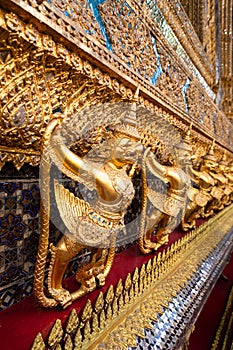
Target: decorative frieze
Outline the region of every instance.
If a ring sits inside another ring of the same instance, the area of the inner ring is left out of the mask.
[[[167,113],[176,120],[183,130],[192,120],[194,129],[207,144],[215,138],[217,144],[229,148],[232,143],[232,126],[225,116],[221,113],[193,75],[182,62],[176,52],[167,41],[158,26],[145,14],[148,8],[138,6],[132,1],[127,2],[119,1],[113,2],[105,1],[97,6],[91,1],[83,1],[76,4],[72,2],[57,2],[13,1],[3,5],[10,10],[15,3],[18,7],[18,15],[1,10],[1,26],[4,34],[1,43],[1,118],[0,127],[2,132],[0,164],[2,167],[6,161],[13,161],[16,167],[20,168],[24,163],[39,164],[41,148],[41,137],[48,122],[54,112],[64,110],[70,102],[75,100],[79,88],[84,82],[91,91],[93,84],[97,90],[88,97],[93,99],[98,89],[103,92],[105,98],[130,100],[137,85],[140,85],[141,92],[140,103],[158,113]],[[23,21],[30,16],[30,25]]]

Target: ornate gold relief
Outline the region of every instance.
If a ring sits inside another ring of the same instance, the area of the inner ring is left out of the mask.
[[[22,21],[23,13],[19,12],[21,17],[15,14],[1,11],[1,24],[4,33],[1,52],[2,71],[2,116],[1,127],[4,134],[3,146],[7,142],[7,148],[14,149],[20,143],[22,147],[22,151],[7,157],[3,151],[2,157],[2,166],[6,160],[13,159],[18,168],[23,164],[22,157],[18,155],[27,149],[27,156],[31,158],[30,154],[40,152],[40,140],[51,114],[59,108],[63,110],[71,97],[82,83],[86,81],[106,87],[125,98],[130,98],[131,91],[127,86],[133,87],[140,83],[142,92],[141,103],[163,112],[173,114],[177,124],[184,127],[190,119],[194,119],[194,128],[202,130],[204,135],[214,134],[220,143],[231,144],[232,139],[230,127],[223,117],[200,87],[195,79],[192,79],[190,86],[187,90],[187,101],[185,102],[182,90],[186,83],[187,74],[179,60],[169,48],[159,32],[158,28],[151,28],[151,20],[145,18],[145,5],[142,10],[132,1],[127,5],[120,2],[116,8],[125,24],[120,37],[115,43],[111,42],[111,36],[119,34],[109,22],[105,8],[110,10],[113,20],[115,14],[108,1],[98,8],[101,13],[105,27],[105,31],[100,31],[100,26],[96,24],[96,19],[85,1],[79,4],[79,9],[73,9],[74,4],[70,1],[69,3],[46,3],[25,2],[27,10],[32,6],[32,13],[36,16],[40,14],[44,19],[48,18],[55,31],[59,32],[58,28],[62,27],[66,40],[61,43],[56,36],[54,41],[49,28],[42,35],[32,17],[30,26]],[[157,82],[155,87],[147,80],[153,77],[152,72],[157,74]],[[108,38],[113,50],[119,57],[113,55],[111,49],[104,47]],[[184,114],[182,110],[189,108],[189,116]],[[77,47],[80,53],[80,44],[82,48],[81,56],[77,55]],[[200,106],[200,111],[196,115],[196,106]],[[32,159],[30,163],[37,164],[38,160]],[[129,45],[133,39],[134,45]],[[130,51],[125,51],[128,46]]]
[[[127,88],[122,89],[121,86],[116,79],[111,79],[108,74],[104,74],[98,69],[93,67],[86,61],[75,55],[71,57],[67,50],[60,44],[55,44],[51,37],[41,34],[31,26],[25,26],[15,14],[3,15],[5,23],[5,29],[18,31],[18,35],[14,34],[5,33],[5,38],[1,43],[1,67],[2,77],[1,82],[2,86],[1,101],[1,167],[8,161],[13,161],[18,169],[27,161],[33,165],[39,164],[41,151],[41,138],[52,113],[58,110],[62,111],[75,91],[86,82],[88,86],[105,86],[109,89],[114,89],[118,95],[122,94],[125,97],[131,98]],[[28,39],[33,44],[37,43],[37,47],[32,46],[28,49],[29,43],[25,45]],[[93,101],[94,104],[98,98],[97,93]],[[73,68],[69,67],[68,62]],[[19,33],[22,28],[23,32]],[[93,97],[95,94],[92,90]],[[106,100],[106,93],[104,97]]]
[[[32,349],[37,350],[45,350],[46,348],[46,346],[42,336],[41,333],[38,333],[35,339],[34,340],[32,347]]]
[[[138,17],[130,6],[125,1],[121,0],[113,6],[113,3],[107,1],[100,5],[99,4],[100,13],[103,17],[107,32],[112,41],[112,50],[117,53],[119,58],[121,58],[131,68],[147,79],[150,79],[156,71],[158,67],[156,54],[153,48],[151,38],[151,34],[147,25]],[[109,16],[111,21],[114,21],[115,26],[109,23]]]
[[[226,187],[227,180],[221,172],[215,169],[218,165],[213,142],[208,153],[202,155],[202,163],[192,168],[192,148],[190,142],[191,124],[182,143],[179,132],[164,120],[159,120],[159,116],[149,115],[148,109],[136,108],[136,100],[140,100],[138,86],[129,108],[105,104],[103,109],[101,104],[94,105],[94,111],[90,106],[109,97],[109,91],[102,89],[99,95],[99,86],[95,87],[84,82],[77,92],[76,98],[71,100],[65,113],[56,113],[53,120],[48,124],[43,141],[44,149],[41,164],[41,233],[35,275],[34,293],[41,306],[53,307],[59,304],[64,308],[70,305],[73,301],[103,285],[113,263],[118,234],[125,230],[124,220],[127,209],[131,204],[135,194],[132,178],[137,169],[141,171],[142,189],[142,212],[139,221],[139,247],[142,253],[146,254],[168,243],[169,234],[182,222],[184,229],[195,227],[195,219],[211,216],[215,212],[230,204],[231,186]],[[95,201],[89,203],[87,199],[74,195],[54,178],[54,192],[57,207],[66,229],[57,246],[50,245],[51,258],[48,279],[48,297],[44,292],[44,276],[49,234],[50,204],[50,171],[52,160],[62,173],[95,193]],[[76,272],[76,279],[80,284],[76,291],[71,293],[62,287],[62,280],[68,264],[75,255],[82,251],[86,246],[94,251],[90,261]],[[150,174],[162,182],[158,191],[149,185]],[[79,113],[73,116],[74,111],[80,111],[86,117],[81,119]],[[164,150],[168,149],[168,157],[165,162]],[[154,243],[152,236],[156,226],[157,230]],[[154,151],[163,162],[157,161]],[[153,208],[146,207],[149,201]],[[220,202],[224,194],[226,201]],[[168,147],[174,141],[174,148]],[[76,154],[70,148],[73,144]],[[150,148],[144,149],[141,143]],[[196,184],[197,188],[192,185],[192,181]],[[125,299],[131,296],[126,293]],[[137,131],[137,116],[139,127]],[[173,163],[168,165],[161,162]]]

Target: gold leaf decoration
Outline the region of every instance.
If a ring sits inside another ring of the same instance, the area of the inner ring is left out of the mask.
[[[54,346],[59,343],[62,338],[63,334],[63,331],[61,321],[60,319],[57,319],[51,331],[48,339],[48,343],[50,346]]]

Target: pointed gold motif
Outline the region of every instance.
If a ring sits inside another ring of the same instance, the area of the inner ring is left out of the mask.
[[[68,333],[72,333],[76,328],[77,330],[78,324],[79,326],[79,321],[76,310],[74,309],[73,308],[68,319],[68,321],[66,327],[66,332]]]
[[[84,323],[89,319],[90,319],[92,312],[92,308],[91,301],[88,299],[84,308],[81,318],[82,322]]]
[[[108,305],[109,304],[113,301],[114,296],[114,292],[113,287],[111,284],[108,289],[107,293],[105,297],[105,301]]]
[[[91,329],[89,320],[85,323],[84,330],[84,339],[85,343],[87,340],[88,342],[91,337]]]
[[[132,282],[131,279],[131,275],[132,274],[128,273],[124,284],[124,288],[127,292],[131,286]]]
[[[31,350],[45,350],[46,348],[46,346],[42,337],[41,333],[38,333],[35,339],[34,340]]]
[[[65,350],[73,350],[73,344],[71,338],[69,334],[67,334],[65,338],[64,349]]]
[[[118,303],[118,299],[115,295],[112,305],[112,308],[113,318],[117,316],[119,312]]]
[[[146,270],[147,274],[149,274],[152,268],[151,260],[149,260],[146,265]]]
[[[96,301],[95,303],[95,307],[94,308],[96,313],[99,313],[102,309],[104,305],[103,293],[104,292],[100,291]]]
[[[75,349],[77,349],[77,350],[81,348],[82,340],[82,335],[80,329],[81,328],[78,328],[74,338],[74,341]]]
[[[122,294],[123,288],[122,280],[120,278],[117,284],[116,290],[115,291],[115,295],[118,297]]]
[[[161,262],[161,252],[159,252],[156,259],[157,260],[157,264],[158,266]],[[176,242],[175,241],[175,243],[176,243]]]
[[[96,331],[96,334],[99,330],[99,324],[98,315],[95,313],[94,313],[92,321],[92,330],[95,334]]]
[[[122,309],[124,306],[124,302],[123,295],[120,295],[119,300],[119,309]]]
[[[133,274],[133,283],[137,283],[138,281],[139,276],[138,269],[137,267],[136,267]]]
[[[129,291],[129,297],[130,301],[133,301],[135,296],[135,293],[134,284],[132,284]]]
[[[146,273],[145,269],[145,265],[144,263],[141,267],[140,272],[140,278],[143,278],[144,277]]]
[[[110,303],[107,307],[106,314],[106,319],[108,322],[112,320],[113,318],[113,313],[112,308]]]
[[[54,346],[59,343],[62,338],[63,334],[63,331],[61,321],[60,319],[57,319],[51,331],[48,339],[48,343],[50,346]]]
[[[63,350],[61,345],[59,344],[58,343],[55,347],[55,350]]]
[[[103,330],[106,324],[106,319],[105,312],[103,309],[100,314],[100,329]]]

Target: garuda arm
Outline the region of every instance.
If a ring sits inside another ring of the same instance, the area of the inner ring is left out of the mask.
[[[161,180],[165,183],[167,184],[168,182],[167,175],[168,177],[168,172],[166,167],[162,165],[156,160],[154,154],[149,150],[151,149],[147,149],[144,155],[146,160],[146,165],[150,171],[153,175]]]
[[[53,307],[57,305],[58,301],[51,297],[48,297],[44,292],[44,283],[45,269],[47,257],[49,241],[50,200],[50,181],[51,155],[50,151],[52,150],[63,166],[69,168],[70,173],[77,177],[79,177],[86,173],[90,173],[96,182],[100,195],[107,200],[114,200],[117,196],[117,194],[111,183],[110,179],[106,175],[106,173],[89,165],[86,161],[77,156],[66,147],[62,141],[59,130],[59,126],[62,121],[62,117],[59,115],[51,121],[48,125],[43,136],[43,156],[42,156],[40,173],[41,177],[41,193],[42,197],[40,210],[41,212],[40,238],[35,272],[34,287],[34,295],[39,304],[45,307]],[[85,176],[83,180],[85,184]]]
[[[92,163],[80,157],[71,151],[62,141],[59,129],[56,129],[53,133],[51,137],[51,145],[54,153],[56,157],[63,166],[64,167],[77,177],[80,178],[81,182],[85,184],[85,180],[90,179],[96,187],[99,195],[102,199],[109,202],[113,201],[117,199],[118,195],[112,184],[112,182],[106,172],[93,166]]]

